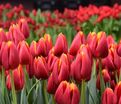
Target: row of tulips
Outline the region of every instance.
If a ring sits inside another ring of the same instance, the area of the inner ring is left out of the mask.
[[[77,32],[81,30],[82,31],[87,35],[90,31],[98,32],[103,30],[104,31],[109,35],[114,35],[117,40],[119,39],[121,31],[120,32],[121,22],[120,16],[121,12],[121,5],[115,4],[113,7],[103,6],[98,7],[93,5],[89,5],[88,7],[84,7],[80,6],[78,10],[65,9],[63,13],[61,13],[57,10],[52,12],[42,12],[39,10],[34,10],[30,11],[26,9],[21,5],[13,7],[9,4],[5,4],[7,5],[0,5],[0,16],[1,14],[0,21],[0,27],[4,28],[7,30],[9,29],[10,25],[14,23],[14,24],[17,23],[20,18],[26,18],[27,22],[29,23],[30,31],[31,36],[29,40],[30,42],[34,39],[38,40],[41,36],[46,33],[50,33],[51,36],[52,34],[52,39],[55,40],[57,36],[60,32],[63,32],[66,36],[70,46],[71,43],[73,38],[76,33]]]
[[[67,41],[66,36],[61,33],[57,36],[55,43],[53,44],[51,36],[48,34],[46,34],[37,41],[32,41],[29,45],[26,40],[31,36],[29,32],[29,27],[25,19],[20,19],[17,24],[12,24],[7,32],[0,28],[0,58],[1,72],[0,77],[1,81],[0,88],[0,100],[2,104],[34,104],[42,103],[43,104],[53,103],[54,104],[88,104],[121,104],[121,95],[120,91],[121,87],[121,76],[120,72],[121,68],[121,41],[117,44],[114,39],[111,35],[106,37],[106,33],[102,31],[97,33],[93,32],[90,32],[87,37],[86,37],[82,31],[79,31],[75,36],[70,46],[69,46]]]

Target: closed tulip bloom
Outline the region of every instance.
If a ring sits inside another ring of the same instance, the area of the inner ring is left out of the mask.
[[[19,55],[20,64],[25,65],[29,64],[30,60],[30,52],[28,43],[25,41],[23,41],[19,43],[17,49],[18,47]]]
[[[117,104],[117,98],[112,89],[110,88],[106,88],[102,95],[102,103],[100,104]]]
[[[83,45],[79,48],[81,48],[79,52],[76,57],[76,59],[72,62],[71,67],[71,76],[78,82],[80,82],[82,80],[87,80],[88,81],[89,80],[91,76],[92,66],[92,60],[90,52],[90,50],[88,50],[88,46],[84,45]]]
[[[77,53],[80,47],[80,45],[85,43],[85,40],[84,33],[80,31],[80,32],[77,33],[72,42],[69,50],[70,55],[71,55],[75,56]]]
[[[94,33],[90,33],[87,38],[87,42],[89,45],[91,49],[92,53],[94,57],[103,58],[107,57],[108,53],[108,45],[105,32],[99,32],[96,36],[96,33],[92,32]]]
[[[107,57],[102,60],[103,65],[105,65],[108,69],[109,70],[114,70],[112,71],[119,69],[120,69],[121,65],[121,56],[120,58],[116,51],[116,46],[117,45],[113,44],[111,45],[110,45],[109,49],[109,53]]]
[[[54,50],[54,54],[57,56],[59,56],[63,53],[67,53],[68,51],[68,46],[66,38],[62,33],[60,33],[57,38],[55,43]]]
[[[49,74],[48,72],[48,68],[47,63],[44,57],[42,55],[41,57],[35,58],[34,61],[34,74],[37,79],[47,79],[48,78],[48,74]]]
[[[61,59],[57,59],[53,67],[53,73],[52,71],[53,75],[53,80],[54,78],[55,83],[59,84],[61,81],[68,80],[69,78],[69,71],[70,73],[69,69],[70,71],[69,67],[69,63],[68,58],[66,54],[62,54],[60,58]]]
[[[34,58],[35,57],[38,56],[37,51],[37,42],[33,40],[30,45],[30,52]]]
[[[115,88],[114,93],[115,93],[117,97],[117,99],[118,103],[121,96],[121,81],[119,82],[118,83]]]
[[[12,25],[9,29],[8,35],[10,36],[6,36],[9,38],[7,39],[13,41],[16,45],[21,41],[25,40],[23,33],[21,32],[18,26],[19,25]]]
[[[55,99],[57,103],[58,104],[79,104],[80,98],[80,93],[77,87],[74,83],[69,83],[65,81],[61,82],[56,91],[55,95]]]
[[[39,57],[41,55],[45,57],[46,55],[47,57],[47,51],[45,42],[44,38],[40,38],[40,39],[37,44],[37,53]]]
[[[49,34],[45,34],[44,37],[45,42],[46,46],[47,56],[49,52],[51,50],[53,45],[52,42],[51,36]]]
[[[25,38],[28,38],[29,36],[29,27],[26,19],[20,19],[18,23],[18,25],[20,29],[20,30],[23,34]]]
[[[121,39],[119,43],[117,46],[117,53],[121,58]]]
[[[17,69],[16,67],[15,71],[14,69],[12,73],[13,73],[14,84],[16,92],[17,91],[22,90],[24,86],[24,76],[23,69],[21,65],[19,65]],[[6,84],[8,89],[11,90],[11,79],[10,74],[8,74],[6,80]]]
[[[108,69],[103,69],[102,72],[102,74],[105,84],[108,82],[110,82],[111,79],[109,74],[107,70]],[[96,81],[96,85],[99,90],[101,86],[100,85],[100,76],[98,72],[97,80]]]
[[[111,44],[115,44],[115,41],[112,35],[108,35],[110,36],[107,36],[107,40],[108,46],[109,48]]]
[[[5,69],[14,69],[18,67],[19,63],[19,56],[18,51],[15,45],[12,41],[9,41],[4,44],[4,48],[2,49],[1,56],[2,60],[2,64]]]
[[[0,28],[0,45],[4,40],[6,43],[7,39],[6,34],[2,28]]]

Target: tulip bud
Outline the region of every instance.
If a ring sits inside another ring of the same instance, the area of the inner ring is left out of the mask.
[[[108,54],[108,46],[105,32],[99,32],[96,36],[96,33],[92,32],[94,33],[90,33],[87,38],[87,42],[89,45],[91,49],[92,53],[94,57],[98,57],[105,58]]]
[[[14,68],[18,67],[19,63],[19,58],[18,51],[15,45],[12,41],[8,41],[6,44],[5,42],[3,46],[5,47],[2,49],[1,56],[2,60],[2,64],[5,69],[16,69]]]
[[[55,94],[55,99],[58,104],[79,104],[80,99],[80,95],[79,91],[77,87],[74,83],[71,83],[71,84],[65,81],[62,81],[58,87]]]
[[[58,84],[62,81],[70,79],[69,78],[69,63],[68,58],[66,54],[62,54],[60,58],[61,59],[57,59],[53,67],[53,73],[52,71],[53,75],[53,78],[56,84]]]
[[[59,56],[63,53],[67,53],[68,51],[68,46],[66,38],[62,33],[60,33],[57,38],[56,41],[54,48],[54,54],[57,56]]]
[[[20,19],[18,23],[18,25],[20,29],[20,30],[23,34],[25,38],[28,38],[29,36],[29,27],[27,21],[24,19]]]
[[[0,45],[4,40],[6,43],[7,39],[6,35],[3,29],[1,27],[0,30]]]
[[[30,47],[30,52],[34,58],[35,57],[37,56],[37,45],[36,41],[32,41]]]
[[[74,56],[76,55],[78,50],[79,50],[80,46],[80,45],[85,43],[85,40],[84,33],[80,31],[81,32],[78,32],[76,36],[74,38],[70,47],[69,53]]]
[[[16,67],[15,71],[14,69],[12,73],[13,73],[14,84],[16,92],[17,91],[22,90],[24,86],[24,76],[23,69],[21,65],[19,65],[17,69]],[[10,74],[7,75],[6,84],[8,89],[11,90],[11,79]]]
[[[108,35],[110,36],[107,36],[107,40],[108,46],[109,48],[111,44],[115,44],[115,41],[112,35]]]
[[[19,25],[12,25],[9,29],[8,35],[11,35],[6,37],[8,37],[8,41],[9,40],[13,41],[16,45],[21,41],[25,40],[24,36],[20,30],[18,26]]]
[[[121,58],[121,39],[119,43],[117,46],[117,53]]]
[[[49,72],[48,74],[48,67],[45,59],[42,55],[41,57],[35,58],[34,61],[34,74],[37,79],[41,79],[39,78],[43,79],[47,79],[48,77]]]
[[[102,103],[100,104],[117,104],[117,100],[116,96],[111,88],[106,88],[104,92],[103,91],[102,99]]]
[[[105,83],[105,85],[108,81],[109,83],[111,79],[109,74],[107,70],[105,69],[103,69],[102,71],[102,75]],[[100,74],[98,73],[96,84],[96,85],[99,90],[101,86],[100,85]]]
[[[121,96],[121,80],[116,86],[114,92],[115,93],[117,97],[117,98],[118,103]]]
[[[92,59],[88,45],[82,45],[80,48],[80,50],[77,55],[75,60],[72,62],[71,67],[71,76],[78,82],[80,82],[83,78],[83,80],[87,80],[88,81],[89,80],[91,76],[92,66]]]
[[[21,65],[25,64],[24,65],[29,64],[30,60],[30,52],[28,43],[25,41],[23,41],[19,43],[18,46],[19,56],[20,64],[23,64]]]

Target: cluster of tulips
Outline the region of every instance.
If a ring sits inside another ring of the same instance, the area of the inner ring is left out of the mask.
[[[121,68],[121,41],[117,44],[112,36],[106,36],[106,33],[102,31],[97,33],[91,31],[86,38],[84,34],[81,30],[76,34],[70,46],[68,48],[68,43],[65,35],[61,33],[58,35],[54,44],[54,46],[50,35],[46,34],[37,41],[32,41],[29,45],[26,40],[26,39],[30,37],[30,32],[28,24],[26,20],[23,18],[18,21],[18,24],[12,24],[6,33],[1,27],[0,32],[0,51],[1,81],[1,86],[0,91],[2,95],[0,98],[2,104],[15,104],[20,103],[20,97],[17,97],[17,93],[19,92],[21,96],[21,104],[22,104],[25,96],[29,99],[33,95],[34,96],[33,92],[39,92],[36,90],[41,82],[43,100],[43,104],[49,104],[50,95],[47,94],[47,92],[52,95],[54,99],[51,103],[56,104],[79,104],[81,101],[81,104],[91,104],[90,99],[92,102],[92,104],[96,104],[101,102],[101,104],[121,104],[121,95],[120,91],[121,87],[121,76],[120,72]],[[93,94],[90,89],[90,82],[93,82],[96,87],[94,87],[96,98],[94,98]],[[33,104],[32,100],[31,98],[29,104]]]

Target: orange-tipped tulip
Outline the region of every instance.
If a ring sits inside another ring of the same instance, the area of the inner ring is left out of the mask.
[[[85,43],[85,40],[84,33],[80,31],[80,33],[79,31],[73,40],[70,47],[69,52],[71,55],[75,56],[77,53],[80,47],[80,45]]]
[[[37,79],[47,79],[48,77],[48,73],[49,75],[48,70],[48,68],[47,63],[44,57],[42,55],[41,57],[35,58],[34,63],[34,74]]]
[[[89,80],[91,76],[92,66],[92,59],[90,51],[88,47],[88,45],[82,45],[80,48],[80,49],[77,55],[75,60],[72,62],[71,67],[71,76],[78,82],[79,82],[83,79],[84,80]]]
[[[117,100],[116,96],[111,88],[106,88],[104,92],[103,91],[102,99],[102,103],[100,104],[117,104]]]
[[[68,51],[68,46],[66,38],[62,33],[60,33],[57,38],[56,41],[54,48],[54,54],[57,56],[59,56],[63,53],[67,53]]]
[[[24,76],[23,69],[21,65],[19,65],[17,69],[16,67],[15,71],[14,69],[12,73],[13,73],[13,77],[14,81],[15,90],[18,91],[22,89],[23,89],[24,85]],[[7,75],[6,84],[8,89],[11,90],[11,79],[10,74]]]
[[[19,43],[18,46],[19,56],[20,64],[25,65],[29,64],[30,60],[30,52],[28,43],[25,41],[23,41]]]
[[[94,33],[90,33],[87,38],[87,42],[89,45],[91,49],[92,53],[94,57],[99,57],[97,58],[101,57],[99,58],[105,58],[108,54],[108,45],[105,32],[99,32],[96,36],[96,33],[92,32]]]
[[[4,48],[2,49],[1,56],[2,60],[2,64],[5,69],[14,69],[18,67],[19,63],[19,56],[18,51],[15,45],[12,41],[9,41],[4,44]]]
[[[57,103],[58,104],[79,104],[80,98],[80,93],[77,87],[74,83],[69,83],[65,81],[61,82],[56,91],[55,95],[55,99]]]
[[[20,30],[23,34],[25,38],[28,38],[29,36],[29,27],[27,21],[24,19],[20,19],[18,23],[18,25],[20,29]]]
[[[33,40],[31,43],[30,48],[30,52],[34,58],[35,57],[38,56],[37,51],[37,42]]]

